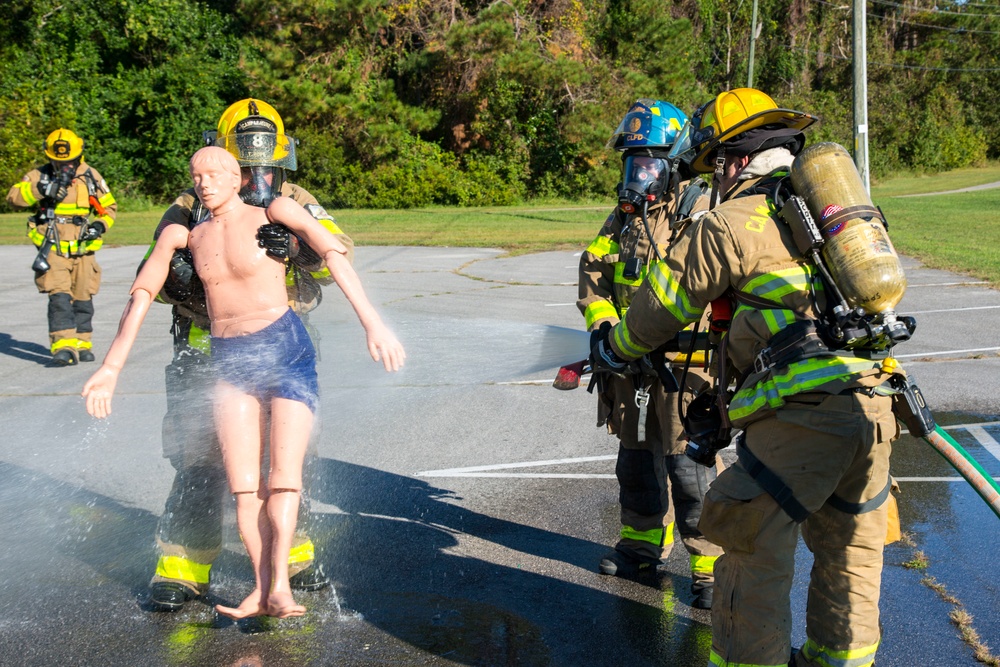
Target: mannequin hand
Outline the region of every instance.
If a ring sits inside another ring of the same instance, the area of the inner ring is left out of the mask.
[[[367,328],[367,339],[368,349],[374,361],[382,361],[386,371],[397,371],[403,366],[406,355],[402,345],[388,329],[382,323]]]
[[[111,412],[111,401],[116,385],[120,369],[105,364],[92,375],[85,385],[81,394],[86,400],[86,409],[90,415],[100,419],[106,418]]]

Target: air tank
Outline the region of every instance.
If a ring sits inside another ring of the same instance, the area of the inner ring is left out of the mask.
[[[861,307],[870,315],[892,313],[906,290],[906,278],[899,259],[877,211],[874,207],[852,158],[843,146],[825,141],[806,148],[794,161],[789,175],[796,194],[804,199],[825,241],[822,250],[824,260],[835,282],[850,307]]]

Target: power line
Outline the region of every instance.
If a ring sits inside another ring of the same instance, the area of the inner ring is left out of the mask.
[[[969,17],[1000,17],[1000,14],[988,13],[977,13],[959,12],[937,9],[936,7],[932,8],[923,8],[900,4],[886,0],[867,0],[874,4],[878,4],[922,12],[928,12],[938,14],[942,14],[955,15]]]
[[[875,17],[885,21],[892,20],[903,24],[938,30],[947,31],[955,33],[978,34],[1000,34],[1000,31],[980,30],[968,28],[960,27],[940,26],[910,21],[897,17],[887,16],[876,14],[869,14],[868,17]],[[837,10],[851,11],[850,5],[841,5],[823,0],[811,0],[814,2],[831,7]]]
[[[934,67],[887,63],[882,63],[867,61],[870,66],[917,70],[955,72],[1000,72],[1000,68],[962,68]],[[787,45],[783,48],[809,54],[823,56],[838,60],[851,61],[851,57],[837,55],[837,54],[815,51]]]

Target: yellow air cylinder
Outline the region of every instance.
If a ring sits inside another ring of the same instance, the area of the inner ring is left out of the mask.
[[[870,316],[893,311],[906,290],[906,279],[900,261],[851,157],[845,148],[836,143],[824,142],[807,147],[794,161],[790,175],[795,193],[804,199],[825,240],[822,250],[823,257],[836,284],[851,308],[862,307]]]

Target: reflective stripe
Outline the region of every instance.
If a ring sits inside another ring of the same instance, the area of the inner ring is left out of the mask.
[[[833,650],[819,645],[811,639],[807,639],[801,650],[802,655],[811,662],[826,667],[869,667],[874,664],[874,659],[879,643],[870,646],[857,649],[839,650]]]
[[[685,325],[698,321],[703,313],[703,309],[697,309],[692,306],[684,290],[668,267],[661,262],[656,262],[648,277],[648,283],[661,304],[680,322]]]
[[[26,207],[38,203],[38,201],[33,194],[31,188],[31,183],[28,181],[20,181],[16,186],[25,202]]]
[[[639,531],[630,526],[622,525],[620,534],[622,539],[629,539],[661,546],[673,543],[673,531],[674,523],[672,522],[665,528],[652,529],[644,531]]]
[[[77,216],[88,216],[90,212],[90,207],[78,207],[75,202],[73,203],[60,203],[55,206],[55,214],[58,216],[64,216],[68,217]]]
[[[612,318],[619,319],[619,314],[614,304],[606,300],[600,300],[592,303],[587,306],[584,313],[586,320],[586,325],[588,330],[599,320]]]
[[[108,192],[101,196],[98,200],[102,207],[107,207],[117,202],[110,192]]]
[[[92,341],[87,341],[79,340],[77,345],[77,349],[83,350],[87,350],[92,348]]]
[[[709,665],[711,667],[787,667],[788,663],[786,662],[775,664],[749,663],[745,663],[735,662],[727,660],[713,650],[710,652]]]
[[[308,562],[314,560],[315,555],[314,550],[314,545],[308,538],[304,543],[293,547],[290,551],[288,561],[290,565],[295,563]]]
[[[192,348],[206,355],[210,355],[211,351],[211,341],[210,332],[199,327],[192,323],[189,331],[187,344]]]
[[[201,564],[179,556],[164,556],[159,557],[156,569],[156,575],[164,578],[192,582],[199,584],[208,584],[211,564]]]
[[[600,258],[610,254],[614,254],[618,252],[620,247],[618,243],[614,241],[609,237],[599,235],[587,248],[585,252],[590,253]]]
[[[776,409],[784,405],[783,397],[809,391],[824,384],[838,380],[857,373],[880,368],[880,362],[849,356],[832,356],[808,359],[790,364],[781,375],[775,373],[754,385],[738,392],[730,403],[729,416],[732,421],[744,418],[765,407]]]
[[[82,341],[76,338],[65,338],[52,343],[50,349],[53,354],[57,351],[64,348],[77,348],[81,346]]]
[[[713,573],[715,563],[718,557],[719,556],[711,556],[690,554],[690,565],[692,573]]]
[[[619,324],[613,329],[612,334],[615,344],[624,356],[631,359],[636,359],[648,353],[651,349],[639,345],[632,340],[627,328],[627,324],[626,320],[621,320]]]
[[[624,262],[614,262],[614,283],[637,287],[641,284],[647,272],[645,265],[641,267],[639,278],[631,279],[625,278],[623,274],[625,266]]]

